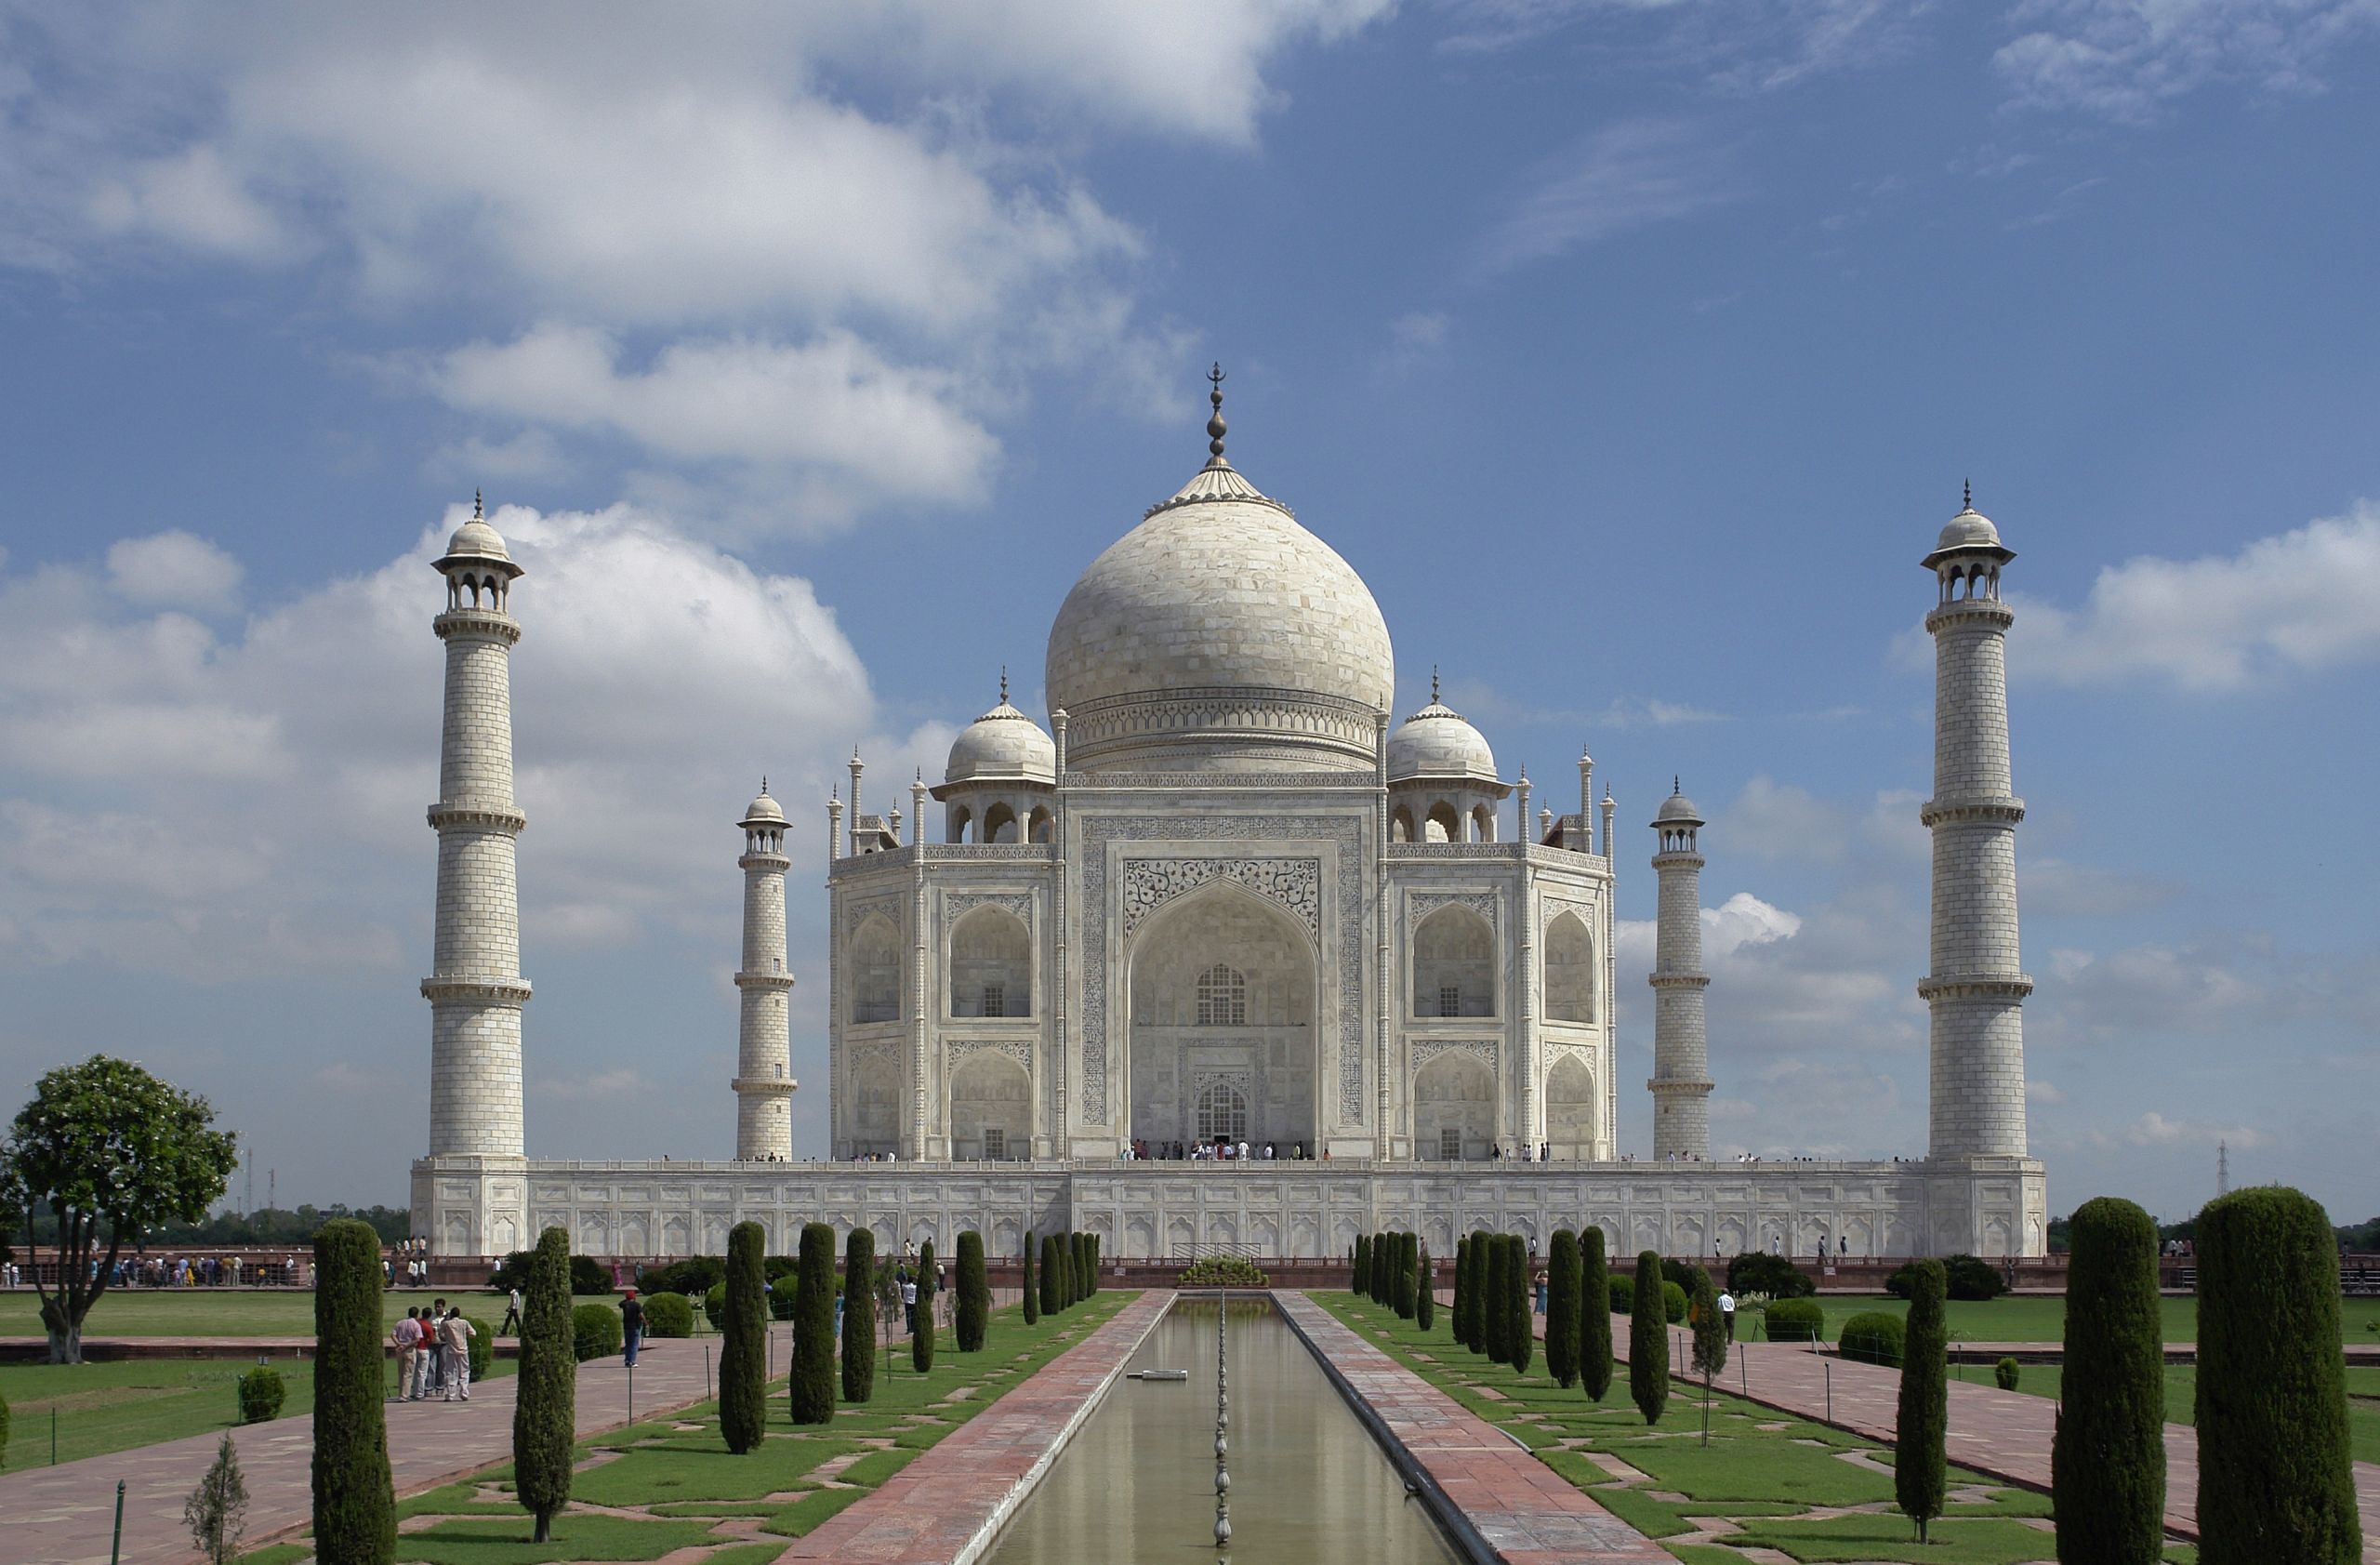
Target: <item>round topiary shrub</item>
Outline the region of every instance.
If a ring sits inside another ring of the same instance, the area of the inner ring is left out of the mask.
[[[768,1308],[772,1320],[789,1323],[797,1318],[796,1295],[799,1286],[798,1273],[789,1273],[771,1280],[767,1289]]]
[[[573,1306],[572,1320],[575,1356],[578,1362],[621,1354],[624,1339],[621,1317],[614,1306],[596,1304],[585,1304]]]
[[[723,1280],[710,1287],[704,1296],[703,1308],[706,1318],[714,1331],[723,1330],[726,1309],[726,1288]]]
[[[574,1295],[589,1296],[608,1295],[615,1291],[610,1272],[591,1257],[575,1254],[571,1260],[571,1291]]]
[[[1854,1317],[1844,1325],[1839,1340],[1841,1354],[1846,1359],[1897,1368],[1903,1362],[1906,1333],[1904,1318],[1899,1315],[1881,1312],[1866,1312]]]
[[[1664,1280],[1662,1290],[1666,1320],[1671,1324],[1681,1324],[1687,1319],[1688,1296],[1685,1288],[1675,1281]]]
[[[1994,1381],[1999,1389],[2015,1392],[2018,1387],[2020,1377],[2020,1366],[2013,1357],[2003,1357],[1996,1363],[1994,1369]]]
[[[1215,1255],[1197,1258],[1181,1273],[1178,1285],[1184,1287],[1245,1287],[1261,1288],[1268,1285],[1267,1275],[1243,1256]]]
[[[1633,1314],[1634,1285],[1633,1277],[1620,1273],[1611,1273],[1607,1279],[1609,1314]]]
[[[644,1334],[651,1339],[668,1339],[688,1338],[693,1334],[694,1317],[692,1302],[683,1294],[664,1291],[643,1300]]]
[[[469,1380],[477,1384],[485,1378],[493,1359],[495,1334],[483,1320],[466,1316],[465,1320],[470,1328],[467,1352]]]
[[[1816,1284],[1790,1259],[1760,1251],[1743,1251],[1730,1259],[1726,1271],[1727,1291],[1735,1294],[1758,1293],[1776,1299],[1794,1299],[1809,1297],[1817,1293]]]
[[[248,1424],[267,1422],[278,1416],[285,1399],[285,1384],[279,1371],[261,1365],[244,1373],[236,1385],[242,1423]]]
[[[1825,1340],[1825,1311],[1814,1298],[1781,1298],[1773,1300],[1765,1308],[1765,1330],[1769,1340],[1777,1342],[1816,1342]]]

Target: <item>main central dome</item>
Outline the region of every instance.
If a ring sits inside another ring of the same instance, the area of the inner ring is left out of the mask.
[[[1076,582],[1058,614],[1047,645],[1046,685],[1051,707],[1068,717],[1067,768],[1089,772],[1263,772],[1359,770],[1376,765],[1376,720],[1394,700],[1394,657],[1385,621],[1367,587],[1348,563],[1223,459],[1218,416],[1212,458],[1185,486],[1099,556]]]

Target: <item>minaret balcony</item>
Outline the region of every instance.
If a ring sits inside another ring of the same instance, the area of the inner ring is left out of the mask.
[[[740,988],[790,990],[797,986],[794,975],[783,973],[754,973],[739,971],[734,975],[734,983]]]
[[[533,990],[529,981],[517,975],[456,974],[432,975],[421,981],[420,993],[434,1003],[447,1001],[518,1005],[529,1001]]]
[[[1921,807],[1920,818],[1923,825],[1983,823],[2013,826],[2022,821],[2027,811],[2023,799],[2008,795],[1929,800]]]
[[[763,1096],[792,1096],[798,1089],[799,1082],[793,1078],[749,1078],[738,1077],[731,1079],[732,1089],[738,1094]]]
[[[428,822],[434,829],[443,829],[449,826],[519,832],[525,829],[525,815],[516,807],[471,801],[436,802],[427,810]]]
[[[2022,1000],[2033,991],[2034,982],[2028,974],[1960,974],[1930,975],[1918,982],[1917,993],[1923,1000],[1950,999]]]
[[[1697,972],[1668,972],[1657,971],[1648,975],[1647,981],[1650,987],[1657,988],[1706,988],[1712,981],[1707,974]]]
[[[509,645],[517,644],[522,635],[520,623],[508,615],[488,609],[466,606],[450,609],[437,616],[432,622],[433,632],[443,641],[456,637],[500,641]]]

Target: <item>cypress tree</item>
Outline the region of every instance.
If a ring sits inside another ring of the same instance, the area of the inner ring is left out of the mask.
[[[1357,1297],[1368,1296],[1369,1289],[1369,1273],[1370,1241],[1368,1235],[1358,1233],[1355,1242],[1351,1292]]]
[[[1091,1267],[1091,1291],[1094,1295],[1101,1291],[1100,1273],[1103,1248],[1100,1237],[1095,1233],[1090,1236],[1090,1250]]]
[[[971,1230],[960,1233],[958,1242],[958,1293],[956,1320],[957,1346],[960,1352],[981,1351],[986,1344],[990,1299],[982,1238],[978,1231]]]
[[[1434,1270],[1427,1247],[1422,1247],[1419,1255],[1416,1304],[1416,1324],[1425,1333],[1433,1328],[1435,1310]]]
[[[535,1542],[550,1542],[552,1519],[568,1501],[574,1470],[575,1358],[568,1233],[561,1227],[545,1228],[528,1266],[523,1292],[513,1439],[516,1496],[536,1519]]]
[[[1507,1264],[1508,1292],[1506,1304],[1509,1315],[1507,1336],[1509,1354],[1507,1360],[1517,1373],[1527,1373],[1534,1352],[1535,1339],[1527,1246],[1519,1234],[1504,1236],[1509,1253]]]
[[[1057,1237],[1055,1251],[1056,1263],[1052,1269],[1057,1284],[1057,1301],[1060,1311],[1071,1308],[1078,1298],[1074,1261],[1074,1235],[1070,1232]]]
[[[2070,1565],[2158,1565],[2163,1558],[2163,1515],[2166,1486],[2162,1331],[2155,1221],[2130,1200],[2102,1197],[2084,1203],[2071,1214],[2062,1394],[2053,1439],[2053,1492],[2058,1559]]]
[[[841,1376],[842,1396],[845,1402],[865,1403],[872,1399],[877,1328],[877,1314],[874,1284],[875,1262],[873,1233],[866,1227],[854,1227],[847,1240],[844,1262]]]
[[[1409,1231],[1396,1236],[1396,1272],[1395,1296],[1396,1312],[1402,1319],[1415,1319],[1417,1308],[1419,1237]]]
[[[915,1310],[911,1349],[913,1367],[921,1375],[932,1369],[935,1343],[935,1323],[933,1318],[935,1293],[934,1251],[930,1239],[921,1245],[917,1273],[918,1301]]]
[[[1040,1246],[1040,1274],[1038,1283],[1038,1299],[1040,1314],[1045,1317],[1056,1314],[1062,1304],[1060,1260],[1060,1251],[1055,1235],[1044,1235]]]
[[[385,1425],[380,1238],[366,1223],[353,1219],[333,1219],[318,1231],[314,1243],[316,1340],[314,1441],[311,1472],[314,1551],[322,1565],[390,1565],[396,1537],[395,1508]]]
[[[1469,1273],[1464,1288],[1463,1343],[1474,1354],[1485,1354],[1488,1349],[1488,1302],[1492,1267],[1491,1238],[1485,1230],[1474,1230],[1470,1237]]]
[[[1453,1296],[1450,1323],[1454,1339],[1457,1343],[1465,1345],[1465,1296],[1467,1280],[1466,1274],[1470,1251],[1470,1240],[1468,1235],[1458,1235],[1453,1272]]]
[[[1089,1297],[1091,1288],[1089,1234],[1078,1231],[1073,1237],[1073,1244],[1070,1255],[1073,1302],[1080,1302]]]
[[[1582,1387],[1590,1399],[1599,1403],[1608,1392],[1614,1374],[1608,1267],[1604,1233],[1599,1225],[1592,1225],[1580,1235],[1580,1264],[1578,1295],[1577,1366]]]
[[[1579,1292],[1580,1269],[1577,1235],[1567,1228],[1556,1230],[1550,1247],[1545,1342],[1547,1368],[1558,1386],[1567,1388],[1577,1381],[1579,1366],[1580,1325]]]
[[[1491,1362],[1503,1363],[1509,1356],[1508,1332],[1509,1315],[1505,1306],[1507,1252],[1501,1234],[1486,1237],[1481,1292],[1479,1331],[1484,1353]]]
[[[1707,1445],[1712,1379],[1725,1367],[1728,1351],[1726,1328],[1717,1301],[1717,1291],[1707,1268],[1695,1267],[1691,1308],[1693,1366],[1704,1378],[1702,1442]]]
[[[736,1223],[728,1235],[722,1336],[719,1363],[719,1417],[721,1436],[730,1452],[746,1453],[759,1447],[764,1438],[766,1420],[765,1386],[768,1313],[765,1271],[765,1232],[758,1222]]]
[[[2336,1235],[2320,1205],[2294,1188],[2265,1187],[2232,1192],[2206,1205],[2196,1219],[2200,1314],[2196,1417],[2199,1438],[2200,1558],[2208,1565],[2288,1560],[2294,1565],[2353,1565],[2361,1551],[2344,1384]]]
[[[1028,1234],[1024,1249],[1022,1273],[1023,1317],[1027,1327],[1037,1324],[1042,1314],[1041,1299],[1044,1284],[1037,1279],[1035,1247]],[[1042,1276],[1046,1277],[1046,1265],[1042,1269]]]
[[[1393,1307],[1395,1279],[1396,1268],[1396,1252],[1390,1234],[1380,1232],[1373,1235],[1372,1301],[1385,1307]]]
[[[1920,1543],[1926,1543],[1930,1520],[1941,1514],[1946,1498],[1947,1375],[1946,1270],[1940,1261],[1929,1258],[1916,1262],[1907,1322],[1895,1444],[1895,1490],[1899,1508],[1917,1524]]]
[[[836,1406],[834,1323],[835,1249],[832,1227],[824,1223],[809,1223],[801,1229],[795,1298],[795,1330],[789,1375],[789,1415],[796,1425],[825,1425],[832,1422]]]
[[[1660,1255],[1649,1249],[1639,1253],[1635,1270],[1629,1358],[1631,1390],[1633,1400],[1648,1425],[1658,1425],[1665,1410],[1669,1388],[1669,1348]]]

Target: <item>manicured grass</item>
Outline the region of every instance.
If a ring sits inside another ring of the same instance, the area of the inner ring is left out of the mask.
[[[813,1468],[840,1455],[853,1454],[865,1449],[853,1442],[786,1437],[765,1439],[756,1452],[741,1455],[728,1452],[712,1426],[700,1433],[634,1449],[631,1453],[575,1475],[572,1484],[572,1499],[592,1505],[636,1505],[663,1501],[753,1501],[792,1487]]]
[[[510,1519],[469,1518],[442,1520],[419,1532],[402,1532],[397,1540],[396,1559],[448,1565],[545,1565],[556,1561],[638,1561],[656,1559],[673,1550],[715,1542],[709,1523],[700,1520],[625,1519],[569,1510],[555,1519],[549,1543],[533,1544],[534,1521],[523,1512]]]
[[[312,1292],[291,1289],[109,1289],[83,1324],[86,1337],[223,1337],[282,1336],[312,1338],[314,1326]],[[492,1329],[503,1320],[505,1298],[479,1290],[390,1292],[383,1298],[383,1320],[391,1326],[410,1307],[426,1307],[441,1296]],[[42,1337],[38,1296],[30,1286],[0,1293],[0,1337]]]
[[[2380,1366],[2356,1365],[2347,1367],[2348,1419],[2353,1456],[2357,1461],[2380,1463]],[[2196,1366],[2170,1365],[2164,1369],[2166,1422],[2194,1425]],[[2021,1367],[2018,1392],[2054,1399],[2061,1395],[2062,1365],[2029,1364]],[[1989,1379],[1989,1367],[1978,1371],[1969,1368],[1969,1378]]]
[[[12,1430],[6,1461],[11,1470],[49,1463],[50,1412],[57,1412],[57,1459],[61,1463],[236,1426],[238,1422],[235,1386],[239,1376],[255,1367],[253,1359],[135,1359],[78,1365],[0,1364],[0,1395],[11,1408]],[[287,1388],[283,1416],[302,1415],[311,1410],[313,1365],[311,1359],[274,1359]],[[493,1360],[492,1376],[514,1373],[510,1359]],[[390,1367],[388,1388],[394,1391],[394,1366]]]
[[[2065,1300],[2062,1296],[2012,1295],[1990,1301],[1950,1301],[1946,1309],[1952,1342],[2060,1343],[2064,1334]],[[1826,1313],[1830,1341],[1855,1314],[1876,1311],[1906,1316],[1908,1302],[1884,1294],[1820,1293],[1817,1301]],[[2380,1320],[2380,1298],[2353,1298],[2342,1300],[2343,1341],[2380,1345],[2380,1334],[2371,1328]],[[2161,1299],[2164,1342],[2193,1343],[2197,1340],[2197,1299],[2187,1296],[2166,1296]]]
[[[1551,1468],[1689,1565],[1744,1558],[1719,1544],[1768,1547],[1806,1561],[1909,1561],[1925,1565],[2010,1565],[2052,1558],[2055,1538],[2028,1520],[2048,1516],[2047,1498],[1961,1468],[1950,1469],[1951,1501],[1923,1550],[1893,1503],[1889,1468],[1890,1448],[1721,1393],[1712,1399],[1709,1445],[1703,1444],[1700,1390],[1676,1380],[1662,1421],[1649,1428],[1627,1397],[1624,1373],[1602,1405],[1554,1386],[1539,1362],[1527,1376],[1472,1355],[1454,1343],[1443,1320],[1431,1333],[1343,1293],[1316,1291],[1311,1297],[1474,1412],[1527,1443]],[[1697,1519],[1725,1518],[1732,1532],[1699,1534]],[[1817,1507],[1861,1507],[1847,1518],[1817,1519],[1806,1513]],[[1626,1468],[1645,1476],[1638,1481],[1619,1477]]]

